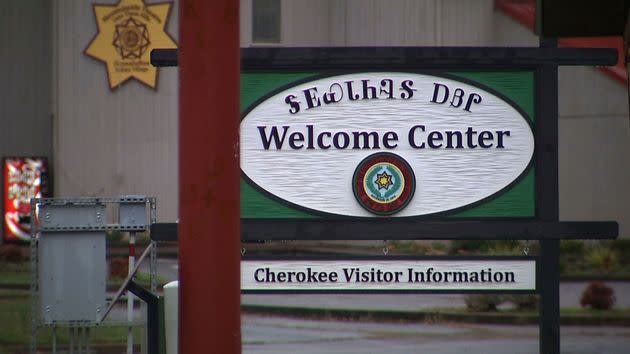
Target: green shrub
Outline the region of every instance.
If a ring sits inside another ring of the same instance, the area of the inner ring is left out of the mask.
[[[435,241],[431,243],[431,247],[434,251],[443,252],[447,251],[448,246],[443,242],[439,241]]]
[[[580,240],[561,240],[560,245],[560,249],[561,255],[575,256],[579,256],[583,254],[585,249],[584,242]]]
[[[526,242],[518,240],[496,240],[492,241],[486,240],[456,240],[451,243],[450,254],[481,254],[504,255],[523,255],[525,247],[529,247],[528,255],[533,255],[537,254],[539,249],[538,242]]]
[[[560,271],[563,275],[566,272],[571,271],[575,272],[579,268],[583,268],[584,261],[584,257],[586,250],[585,243],[581,240],[560,240]]]
[[[147,244],[151,241],[149,232],[145,231],[146,232],[140,232],[136,234],[136,243],[141,244]]]
[[[582,307],[589,307],[596,310],[608,310],[612,308],[616,300],[613,289],[607,286],[602,282],[593,282],[583,291],[581,298],[580,303]]]
[[[483,253],[487,252],[489,248],[488,241],[482,240],[456,240],[451,243],[450,254],[456,254],[479,253]]]
[[[503,299],[514,304],[517,310],[526,311],[536,310],[538,307],[539,300],[537,295],[533,294],[511,294],[509,295],[504,295]]]
[[[630,239],[618,239],[611,241],[609,246],[612,251],[619,255],[625,255],[625,260],[626,262],[630,261]]]
[[[540,243],[537,241],[531,241],[527,243],[527,246],[529,249],[528,255],[532,256],[535,255],[539,255],[540,253]],[[524,242],[523,247],[525,244]]]
[[[401,241],[393,240],[388,243],[388,247],[390,251],[396,251],[402,253],[420,254],[421,255],[427,254],[429,251],[429,247],[423,244],[418,241]]]
[[[465,296],[465,302],[468,310],[474,312],[485,312],[496,311],[498,306],[503,302],[500,295],[487,295],[473,294]]]
[[[0,246],[0,261],[11,263],[20,263],[26,261],[26,257],[24,255],[21,247],[17,245],[13,244],[4,244]]]
[[[496,241],[489,241],[489,253],[499,255],[523,255],[524,243],[518,240],[498,240]]]
[[[585,259],[586,264],[599,270],[605,272],[611,272],[619,267],[619,258],[616,252],[604,244],[599,244],[601,245],[596,245],[588,249],[586,254]]]
[[[569,265],[571,264],[565,260],[567,259],[560,257],[559,262],[559,273],[565,275],[571,268]]]
[[[128,258],[122,257],[115,257],[110,259],[109,264],[109,273],[110,277],[115,278],[126,278],[128,274]]]
[[[106,238],[108,243],[114,244],[118,244],[122,243],[125,235],[124,232],[117,230],[108,230],[106,233]]]
[[[421,254],[425,254],[429,253],[429,247],[425,245],[421,244],[417,243],[419,244],[416,244],[416,253]]]

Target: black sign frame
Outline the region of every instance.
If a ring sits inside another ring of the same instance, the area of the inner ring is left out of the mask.
[[[306,60],[310,69],[324,69],[332,67],[336,69],[358,70],[362,66],[369,66],[372,70],[379,66],[390,70],[427,69],[489,70],[504,69],[527,69],[535,71],[535,106],[538,127],[535,132],[536,198],[536,217],[532,219],[502,219],[428,221],[422,220],[407,221],[388,218],[381,220],[259,220],[241,219],[241,239],[245,242],[258,242],[269,240],[384,240],[381,230],[387,228],[392,236],[387,240],[434,239],[496,239],[539,240],[541,247],[536,269],[544,269],[537,281],[538,292],[541,298],[539,322],[540,334],[540,353],[560,353],[559,274],[560,239],[612,239],[618,237],[618,225],[615,221],[601,222],[559,222],[558,173],[558,65],[604,66],[617,64],[616,49],[588,48],[557,48],[557,38],[541,38],[539,47],[512,48],[492,47],[399,47],[307,48],[248,48],[240,50],[242,70],[293,69],[297,66],[304,67]],[[177,241],[177,224],[154,224],[151,228],[151,239],[162,241]],[[151,54],[151,63],[156,66],[177,66],[177,50],[154,49]]]

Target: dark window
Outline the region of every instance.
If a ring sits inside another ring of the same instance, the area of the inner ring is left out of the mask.
[[[253,4],[252,9],[253,16],[252,37],[252,41],[255,43],[280,43],[281,0],[252,0]]]

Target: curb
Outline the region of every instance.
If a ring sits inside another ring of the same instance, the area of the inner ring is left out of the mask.
[[[241,304],[242,313],[265,315],[279,315],[298,318],[321,319],[353,320],[397,322],[428,322],[432,323],[445,322],[452,322],[478,324],[491,324],[534,325],[539,323],[539,316],[535,313],[516,313],[512,314],[455,312],[450,312],[446,310],[410,311],[370,310],[346,309],[329,309],[298,307],[290,307]],[[619,326],[630,327],[630,317],[624,316],[599,316],[577,315],[560,315],[560,325],[591,326]]]
[[[30,291],[30,284],[14,284],[8,283],[0,285],[0,290],[17,290]],[[112,284],[106,284],[106,292],[114,292],[118,291],[122,283],[118,284],[117,282]],[[157,292],[161,294],[162,285],[158,284],[157,288]],[[141,283],[137,284],[144,287],[148,287],[148,284]]]
[[[476,324],[521,325],[538,325],[539,317],[536,312],[528,313],[477,313],[458,311],[449,311],[448,309],[436,310],[401,311],[393,310],[330,309],[302,307],[288,307],[268,305],[261,305],[241,304],[241,311],[246,314],[269,315],[279,315],[287,317],[325,320],[329,319],[355,321],[406,322],[444,323],[449,322]],[[560,314],[560,324],[574,326],[615,326],[630,327],[630,316],[616,315]],[[0,296],[0,300],[24,299],[24,294],[12,294],[10,295]]]

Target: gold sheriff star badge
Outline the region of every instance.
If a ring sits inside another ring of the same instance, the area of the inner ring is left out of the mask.
[[[121,0],[115,5],[105,5],[97,4],[93,5],[94,14],[97,22],[98,32],[89,44],[85,50],[85,54],[106,64],[110,89],[114,90],[128,80],[133,78],[153,89],[157,88],[157,68],[150,64],[150,51],[155,48],[176,48],[177,46],[174,40],[165,30],[172,6],[172,2],[145,4],[143,0]]]

